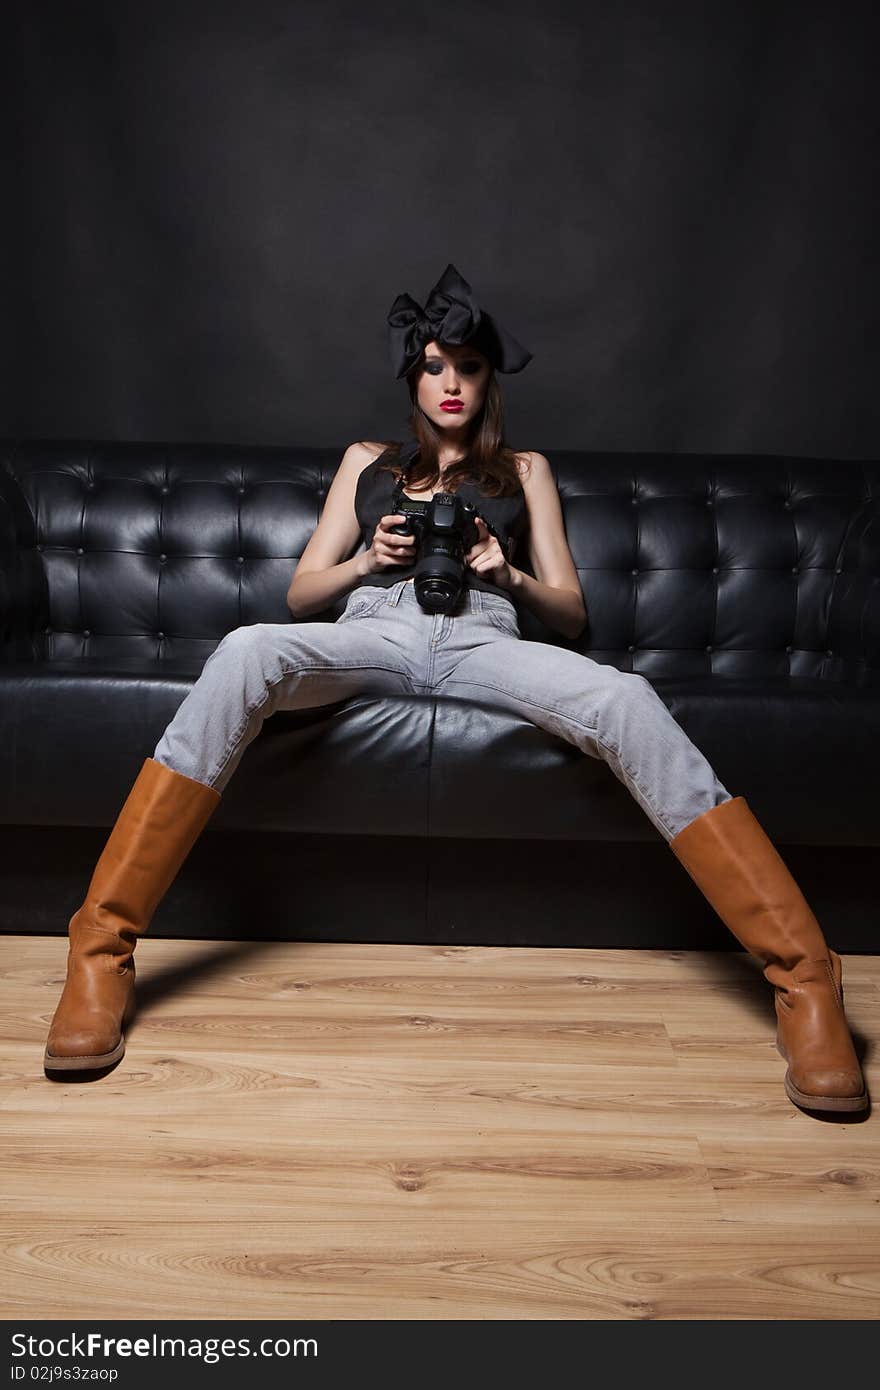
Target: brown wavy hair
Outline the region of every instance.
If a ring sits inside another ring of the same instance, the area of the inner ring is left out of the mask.
[[[465,457],[449,466],[442,478],[444,491],[455,492],[461,482],[472,482],[488,497],[512,496],[521,489],[522,483],[518,465],[518,459],[528,466],[527,460],[504,443],[504,414],[502,393],[494,371],[491,367],[483,407],[474,421]],[[442,436],[418,404],[417,383],[424,360],[424,353],[406,376],[411,400],[411,411],[408,422],[412,437],[419,441],[419,454],[410,466],[406,485],[413,491],[435,490],[440,481],[439,446]],[[381,441],[389,456],[377,471],[390,471],[397,480],[403,471],[397,461],[403,441]]]

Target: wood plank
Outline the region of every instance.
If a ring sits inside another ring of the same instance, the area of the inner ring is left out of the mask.
[[[629,1318],[876,1318],[880,1313],[880,1141],[873,1115],[821,1121],[794,1108],[782,1089],[785,1064],[776,1050],[772,990],[746,953],[152,940],[138,950],[138,1015],[121,1065],[91,1082],[48,1081],[41,1066],[45,1036],[64,979],[66,943],[62,938],[0,938],[0,1300],[4,1317]],[[880,1033],[880,956],[843,959],[848,1018],[857,1037]],[[871,1088],[874,1053],[868,1049],[864,1069]]]

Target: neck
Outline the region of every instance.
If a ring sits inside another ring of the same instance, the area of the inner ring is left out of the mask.
[[[462,426],[457,427],[450,425],[443,430],[443,435],[439,445],[438,454],[439,467],[443,468],[458,461],[467,455],[470,441],[469,437],[470,431],[468,427]]]

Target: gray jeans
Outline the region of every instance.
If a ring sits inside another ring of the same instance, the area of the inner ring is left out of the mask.
[[[315,707],[364,694],[439,695],[491,703],[515,713],[607,763],[667,841],[704,812],[731,798],[706,759],[684,732],[647,679],[552,644],[523,640],[514,605],[506,597],[466,588],[454,614],[429,614],[419,606],[411,580],[402,580],[389,587],[364,585],[353,590],[337,622],[256,623],[231,630],[215,648],[154,751],[155,760],[222,793],[264,720],[277,711]]]

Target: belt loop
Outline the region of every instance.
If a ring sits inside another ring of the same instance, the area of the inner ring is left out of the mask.
[[[403,580],[396,583],[389,598],[389,606],[397,606],[402,595],[404,585],[406,581]]]
[[[483,608],[483,602],[482,591],[474,585],[471,590],[474,597],[477,610],[482,614]]]

